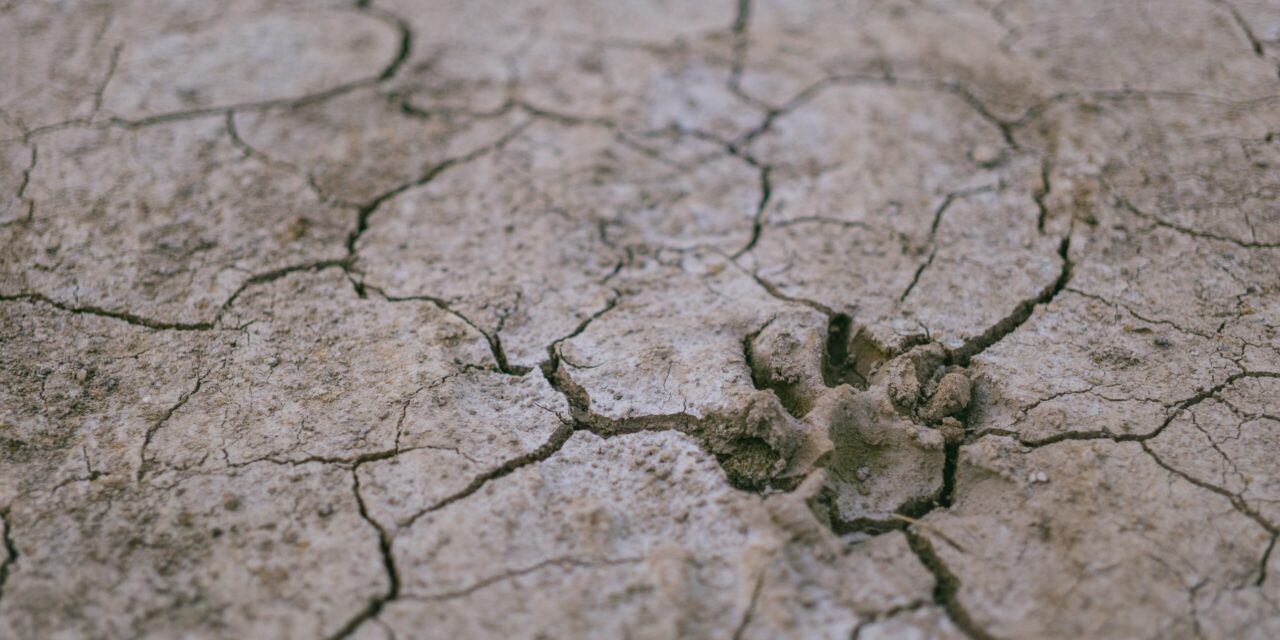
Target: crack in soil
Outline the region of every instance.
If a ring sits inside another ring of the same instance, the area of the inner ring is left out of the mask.
[[[959,594],[962,585],[959,579],[946,565],[935,551],[931,542],[920,534],[908,529],[905,532],[910,549],[935,579],[935,586],[933,594],[934,602],[943,609],[948,617],[963,634],[974,640],[996,640],[996,637],[986,631],[976,623],[960,601]]]
[[[1065,289],[1071,278],[1073,266],[1070,255],[1071,232],[1060,241],[1057,253],[1063,264],[1056,279],[1035,296],[1019,303],[1009,314],[982,333],[966,341],[957,348],[947,352],[947,362],[967,367],[971,359],[1002,340],[1023,325],[1027,321],[1038,306],[1049,304]]]
[[[0,523],[4,529],[2,541],[6,556],[4,562],[0,564],[0,601],[2,601],[6,584],[13,568],[18,561],[20,556],[12,537],[12,524],[10,507],[0,509]]]
[[[377,531],[379,551],[388,582],[387,592],[371,598],[366,607],[335,632],[327,637],[331,640],[338,640],[349,637],[366,622],[377,617],[386,605],[399,597],[401,586],[400,574],[393,553],[393,540],[384,527],[369,515],[366,505],[360,490],[359,476],[357,468],[352,468],[353,491],[360,517]]]

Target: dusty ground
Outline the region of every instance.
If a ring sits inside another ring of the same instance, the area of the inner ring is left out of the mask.
[[[1280,635],[1280,335],[1280,5],[1270,0],[561,1],[42,2],[12,0],[0,12],[0,638],[568,638],[1273,638]]]

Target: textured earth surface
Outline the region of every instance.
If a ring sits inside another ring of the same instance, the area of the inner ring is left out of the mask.
[[[0,638],[1276,638],[1280,632],[1280,231],[1280,5],[1270,0],[675,0],[7,1],[0,9]]]

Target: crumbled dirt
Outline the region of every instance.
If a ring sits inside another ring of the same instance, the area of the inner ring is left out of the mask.
[[[78,638],[1271,638],[1280,636],[1280,470],[1280,6],[1264,0],[650,1],[243,0],[215,2],[0,2],[0,638]]]

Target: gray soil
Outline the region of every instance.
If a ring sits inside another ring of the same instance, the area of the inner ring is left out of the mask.
[[[1280,638],[1280,215],[1280,5],[1272,0],[714,0],[69,1],[0,3],[0,638],[51,638]]]

